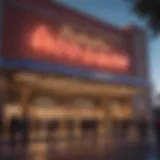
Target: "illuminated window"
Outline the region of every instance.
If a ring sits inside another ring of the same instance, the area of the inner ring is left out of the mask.
[[[31,103],[33,106],[42,107],[54,107],[58,105],[58,100],[56,98],[49,96],[38,96],[33,98]]]
[[[88,99],[77,99],[73,101],[73,105],[77,107],[94,107],[94,102]]]

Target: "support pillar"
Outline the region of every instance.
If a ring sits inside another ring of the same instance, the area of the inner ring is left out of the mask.
[[[66,120],[65,119],[61,119],[60,121],[59,134],[61,138],[64,138],[67,134],[67,127]]]
[[[99,122],[98,131],[98,136],[100,137],[104,137],[106,134],[106,124],[105,119],[101,119]]]
[[[109,126],[110,124],[109,109],[108,110],[109,107],[107,103],[107,98],[102,98],[101,100],[100,107],[103,109],[104,113],[104,118],[100,120],[100,124],[98,128],[98,131],[100,138],[101,136],[106,137],[108,131],[110,127]]]
[[[75,120],[75,123],[74,134],[73,133],[74,137],[78,138],[82,136],[82,132],[80,126],[81,121],[79,120]]]
[[[21,100],[20,98],[22,109],[22,116],[25,117],[29,118],[30,117],[29,110],[29,101],[31,94],[32,91],[30,87],[24,87],[21,92]]]
[[[63,101],[63,105],[65,106],[62,106],[64,111],[64,115],[63,116],[60,120],[60,124],[59,131],[58,132],[61,138],[65,138],[68,134],[67,122],[68,118],[68,108],[70,108],[70,104],[71,98],[70,96],[62,95],[64,96],[60,97],[61,101]]]

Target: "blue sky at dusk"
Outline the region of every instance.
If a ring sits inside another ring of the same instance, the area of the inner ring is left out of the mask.
[[[138,19],[135,14],[131,12],[131,5],[130,3],[126,3],[125,0],[56,0],[62,2],[72,7],[85,12],[98,18],[102,20],[118,26],[121,27],[123,27],[128,24],[134,24],[142,26],[144,26],[144,24],[141,19]],[[156,92],[159,91],[160,93],[160,75],[158,67],[160,67],[160,61],[159,63],[160,57],[159,51],[160,49],[160,37],[156,37],[158,38],[150,38],[149,41],[149,51],[150,67],[151,79],[154,84],[156,91]]]

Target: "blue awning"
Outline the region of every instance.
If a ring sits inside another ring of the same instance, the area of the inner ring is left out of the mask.
[[[82,78],[86,78],[88,79],[106,82],[109,82],[119,84],[131,85],[139,87],[151,87],[151,82],[148,81],[142,78],[134,77],[132,76],[118,75],[102,72],[95,72],[95,71],[84,68],[77,68],[60,64],[50,63],[46,63],[38,61],[33,60],[15,59],[1,59],[0,64],[1,68],[11,69],[21,69],[41,72],[56,73],[68,76],[74,76]]]

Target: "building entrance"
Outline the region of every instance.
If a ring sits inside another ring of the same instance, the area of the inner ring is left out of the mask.
[[[25,116],[29,117],[30,125],[30,137],[34,138],[39,136],[47,139],[46,137],[58,139],[80,139],[84,137],[94,137],[93,139],[104,137],[109,133],[112,134],[111,130],[114,128],[117,121],[119,122],[126,119],[131,119],[133,115],[132,95],[136,91],[132,88],[123,87],[116,88],[119,86],[109,85],[102,85],[95,83],[91,84],[87,82],[79,82],[79,80],[53,77],[51,78],[41,76],[37,74],[36,76],[29,75],[25,76],[24,75],[16,76],[10,84],[13,84],[8,87],[7,100],[4,109],[4,116],[5,126],[6,130],[9,130],[9,124],[12,116],[16,115],[21,119]],[[118,122],[118,126],[122,129],[122,125]]]
[[[64,138],[71,139],[75,139],[79,138],[84,139],[88,137],[95,139],[106,135],[110,126],[110,131],[113,126],[114,121],[119,121],[130,118],[132,113],[131,112],[132,110],[131,103],[129,103],[129,99],[123,98],[119,98],[113,97],[104,102],[104,98],[103,100],[102,97],[80,96],[62,95],[58,95],[55,93],[50,93],[42,91],[36,92],[32,91],[27,104],[27,109],[25,109],[26,114],[29,118],[30,124],[30,134],[31,138],[35,138],[39,137],[48,139],[52,138],[59,139]],[[24,109],[20,99],[21,92],[16,91],[14,92],[10,92],[11,96],[9,101],[5,108],[5,116],[6,128],[10,121],[12,116],[18,116],[19,118],[23,118],[23,113]]]

